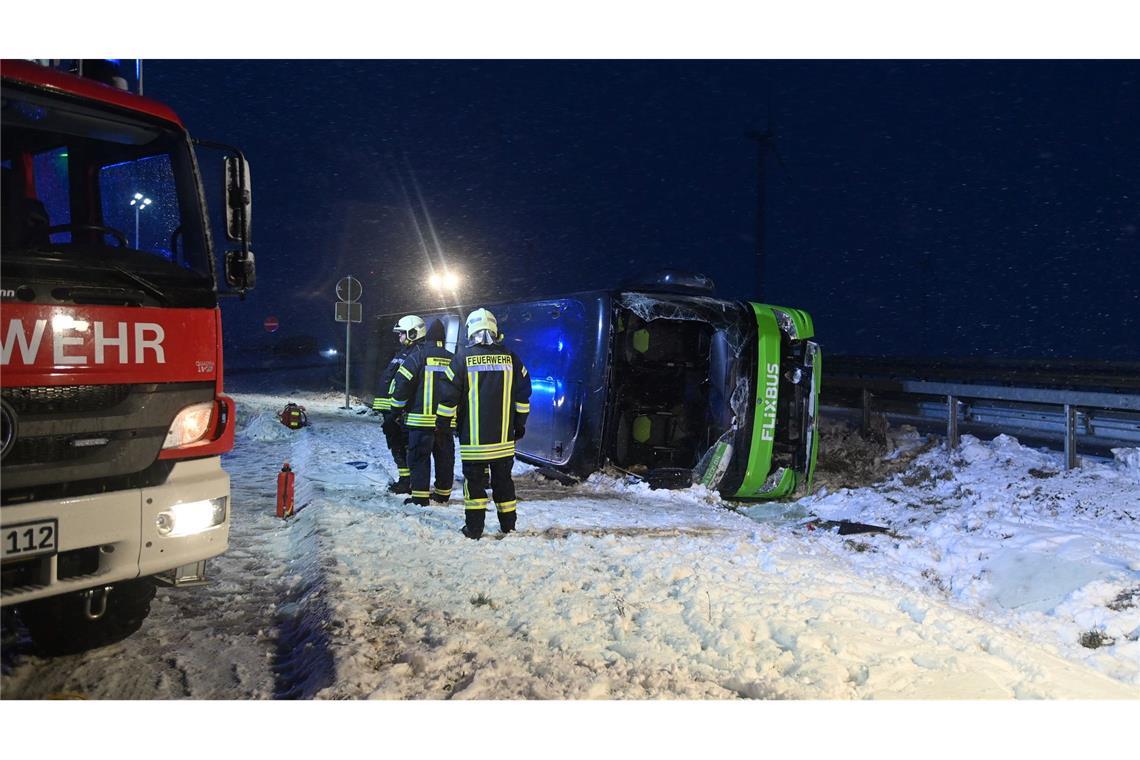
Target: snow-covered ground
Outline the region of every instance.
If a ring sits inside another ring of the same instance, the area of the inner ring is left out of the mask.
[[[224,462],[233,479],[233,523],[229,552],[210,563],[214,584],[196,589],[160,589],[143,630],[123,643],[81,655],[42,661],[9,641],[2,686],[5,699],[74,695],[94,699],[575,699],[889,699],[1062,698],[1137,699],[1140,684],[1140,450],[1120,450],[1115,461],[1085,461],[1079,470],[1063,471],[1061,455],[1024,447],[1008,436],[985,442],[966,436],[957,452],[909,430],[884,430],[875,442],[837,425],[827,427],[817,491],[799,501],[759,506],[735,506],[704,490],[654,491],[618,476],[598,474],[578,486],[563,486],[518,463],[519,533],[499,538],[493,512],[483,541],[465,540],[460,486],[448,507],[417,508],[384,491],[395,470],[375,416],[339,408],[344,395],[313,397],[241,394],[237,446]],[[296,470],[298,514],[285,522],[274,517],[276,473],[285,460]],[[290,432],[273,417],[291,399],[307,406],[311,427]],[[883,527],[887,532],[847,533],[849,521]]]

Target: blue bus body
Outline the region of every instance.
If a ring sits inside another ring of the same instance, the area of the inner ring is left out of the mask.
[[[699,481],[733,499],[779,498],[810,482],[818,446],[817,420],[820,352],[812,340],[811,318],[799,311],[685,293],[626,290],[594,291],[522,302],[492,303],[416,312],[426,320],[443,319],[450,350],[457,346],[466,314],[482,305],[495,313],[504,343],[524,360],[532,379],[531,411],[526,436],[517,446],[518,459],[581,477],[609,466],[643,477],[653,485],[685,487]],[[395,349],[391,328],[401,314],[377,317],[370,345],[370,370],[376,378]]]

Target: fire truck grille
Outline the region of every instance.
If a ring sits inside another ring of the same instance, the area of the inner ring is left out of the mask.
[[[3,389],[3,396],[20,415],[58,414],[77,413],[105,410],[118,405],[131,394],[132,386],[124,384],[104,385],[46,386],[11,388]]]
[[[169,427],[180,410],[192,404],[211,401],[215,393],[214,381],[125,385],[2,388],[11,441],[3,455],[1,501],[3,505],[41,499],[97,493],[106,490],[109,482],[146,482],[165,477],[166,469],[156,466]]]
[[[70,436],[49,436],[17,440],[9,455],[4,461],[5,467],[10,466],[33,463],[62,463],[81,458],[85,455],[92,453],[92,447],[82,447],[73,445],[74,438]]]

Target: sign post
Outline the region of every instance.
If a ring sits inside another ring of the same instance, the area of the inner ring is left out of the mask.
[[[353,322],[360,322],[362,310],[359,301],[362,291],[361,283],[352,276],[346,276],[337,283],[336,290],[338,301],[335,305],[335,320],[345,322],[346,328],[345,365],[345,404],[342,408],[347,409],[351,408],[349,398],[350,370],[350,327]]]

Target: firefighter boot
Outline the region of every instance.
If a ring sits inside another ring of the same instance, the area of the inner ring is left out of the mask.
[[[517,512],[512,509],[512,510],[504,512],[502,511],[498,512],[498,517],[501,533],[509,533],[515,530],[517,516]]]
[[[419,506],[425,507],[429,505],[429,502],[427,498],[419,497],[411,497],[404,500],[404,505],[409,505],[413,504]]]
[[[397,480],[389,483],[388,487],[388,491],[395,494],[411,494],[411,489],[410,476],[406,475],[401,475]]]
[[[461,531],[466,538],[479,539],[483,533],[486,509],[465,509],[465,524]]]

